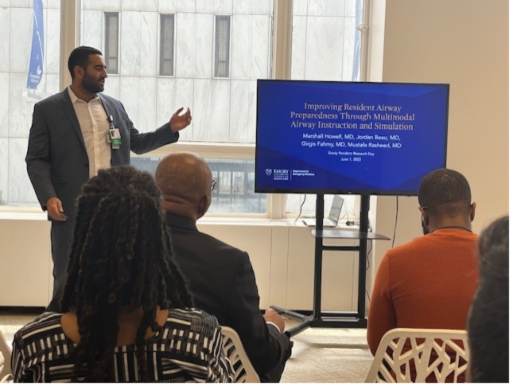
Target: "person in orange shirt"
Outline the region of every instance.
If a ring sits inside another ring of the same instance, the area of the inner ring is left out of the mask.
[[[478,282],[477,235],[472,232],[471,223],[474,218],[476,205],[471,199],[471,193],[469,183],[463,175],[451,169],[437,169],[426,175],[420,183],[418,198],[424,236],[415,239],[408,243],[388,251],[381,261],[375,280],[368,316],[367,340],[372,354],[375,354],[381,339],[388,330],[398,328],[466,329],[468,313]]]

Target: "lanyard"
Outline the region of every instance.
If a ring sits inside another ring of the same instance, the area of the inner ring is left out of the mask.
[[[122,143],[122,139],[120,134],[120,130],[114,126],[113,117],[109,112],[106,106],[100,96],[98,96],[107,116],[107,119],[109,123],[109,130],[108,130],[106,139],[108,143],[110,143],[112,149],[119,149]]]

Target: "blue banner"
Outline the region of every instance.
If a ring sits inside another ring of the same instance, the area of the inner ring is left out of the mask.
[[[42,0],[33,0],[33,26],[32,45],[30,63],[27,81],[27,89],[36,89],[41,80],[43,72],[44,52],[44,36],[43,13],[43,5]]]

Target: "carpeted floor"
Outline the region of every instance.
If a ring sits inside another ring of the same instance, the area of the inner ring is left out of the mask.
[[[368,348],[365,329],[352,329],[310,328],[293,337],[294,344],[292,356],[287,363],[281,382],[286,383],[357,383],[364,382],[372,361],[372,356]],[[0,329],[7,341],[11,344],[14,333],[22,326],[38,315],[39,311],[0,308]],[[296,322],[288,321],[288,326],[294,326]]]

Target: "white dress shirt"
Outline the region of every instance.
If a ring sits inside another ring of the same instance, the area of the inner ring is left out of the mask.
[[[107,140],[107,136],[109,128],[109,124],[105,110],[97,94],[88,103],[78,98],[68,86],[69,94],[79,123],[88,157],[89,161],[89,178],[97,175],[99,169],[111,168],[111,147]]]

